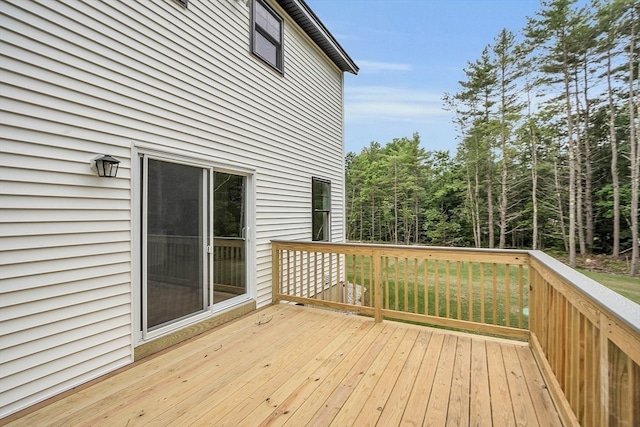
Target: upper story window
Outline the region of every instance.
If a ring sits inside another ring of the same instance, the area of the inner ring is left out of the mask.
[[[312,241],[330,241],[330,181],[320,179],[312,177]]]
[[[277,13],[262,0],[253,0],[251,49],[253,53],[273,67],[281,73],[283,72],[283,20]]]

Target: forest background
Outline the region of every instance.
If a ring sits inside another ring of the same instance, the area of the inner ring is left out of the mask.
[[[398,138],[383,144],[373,141],[359,153],[349,152],[346,156],[347,239],[361,241],[498,248],[528,248],[566,252],[570,266],[576,267],[576,255],[603,254],[629,259],[629,273],[637,276],[640,244],[638,239],[640,162],[640,2],[633,0],[596,1],[579,8],[573,0],[545,0],[536,14],[518,34],[503,29],[475,60],[468,61],[464,80],[459,82],[459,92],[443,94],[444,107],[454,113],[459,142],[454,156],[447,151],[427,151],[421,147],[419,134]]]

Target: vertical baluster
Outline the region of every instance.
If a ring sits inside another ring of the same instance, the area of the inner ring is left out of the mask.
[[[429,310],[428,311],[429,297],[429,290],[428,275],[429,263],[428,259],[424,259],[423,261],[424,271],[424,282],[423,286],[424,290],[424,314],[428,314]]]
[[[365,255],[361,255],[360,272],[360,281],[359,286],[360,284],[361,293],[364,293],[365,289],[365,264],[366,260]],[[355,304],[357,293],[356,295],[356,290],[354,287],[353,300]]]
[[[344,271],[345,265],[345,259],[343,254],[337,254],[337,284],[340,288],[341,298],[341,302],[347,302],[346,295],[346,271]]]
[[[468,320],[473,322],[473,265],[470,260],[468,263]]]
[[[338,300],[338,289],[335,289],[335,287],[333,279],[333,254],[329,253],[329,267],[329,276],[327,282],[327,286],[329,286],[329,301],[333,301],[337,302]]]
[[[450,262],[448,259],[445,263],[445,314],[446,318],[450,318],[450,270],[449,272],[450,266]]]
[[[407,312],[409,311],[409,307],[408,276],[408,258],[405,257],[403,263],[404,267],[403,276],[403,282],[404,296],[403,301],[404,299],[403,307],[402,311]]]
[[[358,256],[357,258],[356,254],[352,254],[351,257],[351,276],[353,279],[352,285],[354,294],[355,296],[356,286],[358,282],[356,275],[356,265],[358,261]],[[364,295],[364,289],[361,288],[362,294],[360,295]],[[364,301],[362,301],[362,305],[364,305]]]
[[[376,281],[380,277],[374,277],[374,263],[377,262],[379,255],[370,255],[369,258],[369,287],[371,290],[371,296],[377,298],[377,302],[382,305],[382,295],[376,295],[376,292],[380,292],[381,288],[380,287],[376,288]],[[370,303],[375,307],[375,300]],[[382,317],[380,317],[380,321],[382,321]],[[379,264],[378,267],[379,270]]]
[[[485,291],[484,268],[484,263],[480,263],[480,323],[486,323],[485,314]]]
[[[293,267],[293,279],[294,295],[299,296],[303,296],[302,293],[302,289],[300,289],[300,287],[298,277],[298,259],[300,252],[301,251],[296,250],[295,252],[294,250]]]
[[[322,290],[323,298],[323,299],[330,300],[330,296],[326,288],[326,276],[327,278],[325,265],[326,263],[325,252],[321,252],[321,262],[320,266],[321,272],[321,282],[320,286]],[[325,295],[328,297],[324,298],[324,296]]]
[[[493,320],[493,324],[497,324],[497,308],[498,304],[497,293],[497,264],[493,262],[492,267],[492,290]]]
[[[457,283],[456,287],[457,293],[456,297],[457,309],[457,319],[460,320],[461,318],[461,308],[462,310],[461,301],[461,263],[460,261],[456,261],[456,279]]]
[[[292,295],[291,292],[291,269],[292,265],[291,258],[291,251],[287,249],[287,295]]]
[[[384,262],[384,275],[385,302],[384,307],[385,309],[389,309],[389,285],[390,287],[389,280],[389,258],[385,255]]]
[[[523,328],[523,319],[524,297],[524,289],[523,270],[523,266],[519,264],[518,269],[518,289],[519,293],[518,300],[518,316],[519,322],[518,324],[519,328]]]
[[[510,265],[505,263],[505,312],[506,326],[510,326],[511,305],[510,286]]]
[[[435,259],[434,264],[435,273],[434,282],[434,315],[438,317],[440,316],[439,309],[439,261]]]
[[[419,298],[418,283],[418,259],[414,257],[414,269],[413,276],[414,294],[413,298],[414,302],[414,313],[418,313]]]
[[[395,284],[394,288],[395,296],[394,306],[394,310],[398,311],[399,289],[400,284],[399,282],[398,261],[398,257],[395,257],[395,266],[394,264],[395,272]]]
[[[317,298],[317,294],[312,291],[311,286],[311,263],[310,259],[311,255],[311,251],[306,251],[307,258],[306,269],[307,283],[308,297],[312,297],[310,296],[313,295],[313,298]]]
[[[319,291],[318,286],[318,252],[314,251],[313,254],[313,267],[314,273],[313,275],[314,291],[316,298],[323,299],[323,296],[321,291]]]

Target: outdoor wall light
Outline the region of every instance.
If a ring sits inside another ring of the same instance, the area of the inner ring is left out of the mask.
[[[104,156],[98,157],[93,160],[98,174],[101,177],[106,177],[111,178],[116,177],[120,161],[116,159],[109,155],[102,155]]]

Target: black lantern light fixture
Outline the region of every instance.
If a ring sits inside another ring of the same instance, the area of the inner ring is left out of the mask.
[[[106,177],[111,178],[116,177],[120,161],[116,159],[109,155],[104,155],[95,159],[94,160],[96,169],[100,177]]]

